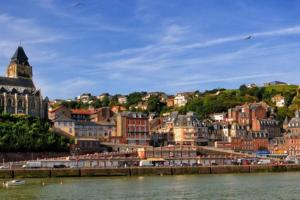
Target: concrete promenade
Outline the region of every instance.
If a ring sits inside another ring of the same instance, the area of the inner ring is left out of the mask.
[[[4,179],[8,178],[38,178],[61,177],[81,177],[104,176],[131,176],[154,175],[173,175],[196,174],[214,174],[237,173],[249,173],[272,172],[285,172],[300,171],[300,165],[253,165],[233,166],[226,165],[222,166],[206,166],[184,167],[139,167],[117,168],[84,168],[72,169],[68,168],[60,169],[22,169],[4,170],[0,170],[0,178]]]

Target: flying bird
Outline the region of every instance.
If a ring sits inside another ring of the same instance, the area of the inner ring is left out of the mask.
[[[250,36],[246,37],[245,40],[248,40],[252,38],[251,34]]]
[[[77,3],[73,4],[73,7],[79,7],[85,5],[79,1]]]

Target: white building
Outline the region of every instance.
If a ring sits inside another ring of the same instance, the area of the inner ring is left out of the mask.
[[[210,115],[210,118],[213,120],[218,122],[225,121],[226,117],[226,113],[222,112],[224,113],[215,113]]]
[[[92,97],[91,93],[83,93],[83,94],[77,97],[77,100],[82,102],[83,103],[89,103],[92,98]]]
[[[283,96],[279,95],[275,95],[272,99],[271,98],[272,102],[276,104],[276,107],[284,107],[285,105],[285,98]]]
[[[181,106],[185,106],[188,101],[188,95],[185,93],[177,93],[174,99],[174,106],[181,107]]]
[[[127,97],[125,96],[122,96],[118,97],[118,103],[122,104],[126,104],[127,102]]]

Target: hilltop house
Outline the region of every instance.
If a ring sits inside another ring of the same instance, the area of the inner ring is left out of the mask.
[[[186,92],[182,93],[177,93],[174,99],[174,106],[181,107],[181,106],[185,106],[188,101],[188,98],[192,96],[195,93],[193,92]]]
[[[274,103],[275,103],[276,107],[284,107],[285,105],[285,98],[283,96],[279,95],[276,95],[272,97],[271,101]]]
[[[118,103],[122,104],[126,104],[127,102],[127,97],[125,96],[119,96],[118,99]]]

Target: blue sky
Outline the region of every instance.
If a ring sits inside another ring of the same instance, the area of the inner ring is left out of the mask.
[[[4,74],[10,58],[21,40],[30,62],[33,67],[35,85],[42,89],[43,95],[52,98],[72,98],[84,92],[90,92],[96,95],[104,92],[125,94],[135,91],[164,91],[170,94],[184,91],[203,90],[221,87],[230,88],[235,88],[244,83],[256,83],[260,84],[269,81],[278,80],[290,83],[299,84],[300,70],[300,1],[285,0],[143,0],[12,0],[8,1],[0,1],[0,71]],[[244,40],[251,34],[252,39]]]

